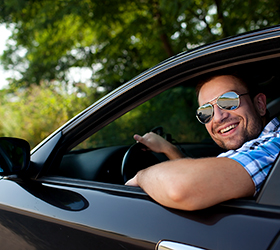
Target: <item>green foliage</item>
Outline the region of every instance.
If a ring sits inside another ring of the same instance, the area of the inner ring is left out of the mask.
[[[134,143],[133,135],[136,133],[142,135],[150,131],[157,126],[162,126],[165,134],[170,134],[175,141],[180,142],[200,142],[209,136],[204,126],[199,123],[195,117],[195,112],[197,108],[195,90],[192,88],[187,88],[183,86],[179,86],[168,90],[141,105],[122,116],[102,129],[75,148],[76,149],[98,148],[99,147],[121,145],[130,145]]]
[[[92,83],[102,86],[109,90],[118,86],[144,70],[153,66],[164,59],[182,51],[204,43],[208,43],[227,36],[279,23],[280,17],[280,0],[251,0],[247,1],[239,0],[192,0],[188,1],[182,0],[171,1],[163,0],[114,0],[96,1],[90,0],[52,1],[30,0],[3,0],[0,4],[0,22],[14,25],[12,39],[16,41],[16,45],[11,44],[2,57],[2,61],[6,68],[15,68],[22,73],[22,79],[15,84],[24,83],[25,87],[34,83],[39,84],[41,80],[64,80],[69,68],[74,67],[87,67],[92,70]],[[22,48],[26,49],[26,54],[19,56],[18,51]]]
[[[201,44],[207,43],[243,32],[278,24],[280,19],[280,0],[172,0],[105,0],[101,1],[87,0],[1,0],[0,5],[0,23],[4,23],[11,28],[13,32],[5,52],[1,57],[1,63],[8,69],[13,69],[22,75],[21,79],[10,79],[10,89],[1,91],[0,124],[0,135],[23,137],[34,145],[78,112],[86,107],[102,95],[134,77],[139,73],[155,65],[166,58],[183,51],[191,49]],[[97,137],[91,142],[104,143],[114,139],[116,130],[121,141],[126,141],[128,133],[145,133],[154,126],[161,125],[179,141],[198,141],[203,133],[200,127],[192,120],[196,103],[193,97],[188,97],[191,90],[178,88],[163,94],[156,100],[152,100],[144,104],[138,109],[122,117],[105,129],[107,138]],[[79,81],[73,84],[75,91],[70,94],[67,88],[72,87],[68,80],[68,72],[74,67],[91,69],[90,87]],[[98,87],[103,87],[104,93],[97,92]],[[157,113],[160,107],[165,115]],[[171,105],[166,105],[167,100]]]
[[[82,84],[76,87],[76,91],[70,94],[59,84],[54,84],[50,86],[41,82],[41,86],[33,85],[26,89],[18,89],[11,93],[7,90],[1,90],[1,102],[0,113],[1,119],[0,126],[1,136],[7,136],[20,137],[25,139],[30,143],[32,147],[36,145],[52,132],[62,125],[79,112],[91,104],[93,99],[89,98],[90,94],[93,98],[97,98],[101,95],[95,92],[95,96],[89,93],[94,91],[92,89]]]

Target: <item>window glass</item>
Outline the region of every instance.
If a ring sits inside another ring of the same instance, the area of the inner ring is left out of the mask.
[[[195,117],[195,112],[197,108],[197,104],[195,92],[193,88],[181,86],[177,86],[166,91],[148,101],[127,113],[114,121],[96,133],[73,149],[74,150],[80,149],[99,148],[120,145],[130,145],[134,143],[133,136],[136,133],[142,135],[156,127],[161,126],[165,134],[170,134],[175,141],[180,142],[199,142],[208,137],[205,127],[198,122]]]
[[[195,117],[195,112],[197,108],[197,101],[194,89],[183,86],[177,86],[166,91],[128,112],[119,118],[109,124],[78,145],[69,152],[63,156],[60,165],[52,174],[71,178],[123,185],[125,182],[122,169],[123,161],[125,155],[130,146],[135,143],[133,136],[136,133],[142,135],[150,131],[156,127],[162,127],[164,136],[168,135],[168,139],[175,143],[181,151],[190,157],[206,157],[210,155],[218,155],[217,150],[207,143],[193,143],[200,142],[206,138],[209,137],[204,125],[200,124]],[[152,163],[148,161],[149,157],[143,156],[137,152],[132,159],[139,163],[142,158],[147,162],[139,164],[145,167]],[[160,162],[168,159],[162,154],[157,154],[153,153]]]

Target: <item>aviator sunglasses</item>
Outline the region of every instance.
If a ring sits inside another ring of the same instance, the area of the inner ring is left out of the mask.
[[[249,93],[246,93],[242,94],[238,95],[238,94],[232,91],[225,93],[211,100],[211,101],[199,107],[196,112],[196,116],[199,122],[203,123],[201,124],[206,124],[211,121],[214,115],[214,105],[217,104],[217,105],[220,109],[227,110],[234,110],[238,108],[240,104],[240,97]],[[217,99],[216,103],[212,104],[210,102],[215,101],[213,100]]]

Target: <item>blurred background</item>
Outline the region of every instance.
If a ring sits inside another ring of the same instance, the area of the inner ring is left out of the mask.
[[[0,136],[13,136],[26,139],[33,147],[52,132],[75,115],[110,91],[133,78],[138,74],[167,58],[184,51],[188,51],[198,46],[241,33],[274,25],[280,24],[280,0],[172,0],[104,0],[100,1],[88,0],[1,0],[0,5],[0,78]]]

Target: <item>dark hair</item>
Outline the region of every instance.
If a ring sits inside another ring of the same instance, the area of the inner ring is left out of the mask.
[[[256,88],[252,88],[251,88],[250,83],[246,78],[240,75],[233,73],[229,74],[223,74],[209,75],[202,78],[201,78],[196,86],[196,94],[198,98],[198,96],[200,91],[203,85],[208,82],[212,80],[217,77],[229,75],[227,76],[231,76],[237,79],[240,83],[241,84],[246,88],[249,93],[250,97],[253,99],[256,95],[258,92]],[[255,90],[253,91],[252,89],[253,89]]]

